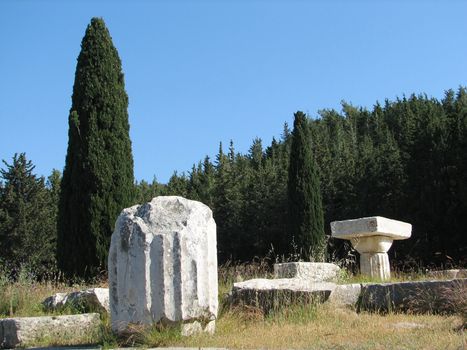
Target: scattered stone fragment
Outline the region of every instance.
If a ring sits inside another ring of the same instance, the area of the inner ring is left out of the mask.
[[[111,319],[112,329],[117,332],[125,332],[130,324],[150,325],[159,322],[170,325],[181,324],[183,334],[191,334],[200,330],[213,333],[218,309],[217,252],[216,243],[216,226],[210,209],[202,203],[179,197],[155,197],[151,202],[124,209],[117,220],[115,230],[112,236],[109,257],[109,278]]]
[[[84,312],[92,311],[102,313],[109,313],[109,288],[94,288],[68,293],[58,293],[45,299],[42,303],[45,309],[49,311],[71,307]]]
[[[354,284],[337,285],[330,295],[328,301],[332,304],[337,307],[348,307],[353,309],[357,306],[361,293],[362,286],[358,283]]]
[[[96,341],[99,334],[100,326],[100,315],[97,313],[90,314],[86,314],[59,316],[27,317],[0,319],[0,347],[4,348],[27,347],[31,347],[38,344],[42,341],[52,338],[57,345],[70,345],[89,344]]]
[[[298,278],[313,282],[336,282],[341,268],[335,264],[329,263],[301,262],[290,262],[288,263],[280,263],[274,264],[274,272],[275,278]]]

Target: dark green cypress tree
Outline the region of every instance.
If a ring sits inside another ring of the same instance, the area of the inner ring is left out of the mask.
[[[318,261],[324,260],[325,256],[324,218],[323,213],[319,179],[317,167],[314,161],[312,150],[311,138],[307,118],[302,112],[297,112],[295,115],[289,167],[288,189],[289,213],[289,238],[294,241],[299,251],[302,258]]]
[[[69,141],[61,188],[58,225],[58,265],[66,275],[90,277],[106,267],[110,239],[117,216],[123,208],[133,204],[134,189],[133,165],[127,108],[129,100],[124,88],[124,79],[119,56],[103,20],[99,18],[93,18],[88,26],[81,44],[81,51],[78,58],[72,97],[72,105],[69,116]]]

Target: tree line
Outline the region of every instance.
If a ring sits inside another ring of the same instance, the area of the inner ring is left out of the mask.
[[[467,210],[467,90],[462,87],[456,91],[448,90],[442,100],[414,95],[376,105],[370,110],[343,103],[342,111],[322,110],[317,118],[306,118],[306,126],[311,136],[311,148],[319,176],[324,216],[324,231],[330,235],[330,221],[378,215],[409,222],[413,225],[412,238],[396,243],[390,253],[395,264],[414,264],[418,266],[465,265],[467,235],[462,223]],[[301,243],[290,237],[289,230],[289,205],[287,189],[292,139],[292,132],[286,123],[279,140],[273,139],[270,145],[264,147],[260,139],[254,139],[246,155],[236,152],[232,141],[226,149],[221,143],[215,161],[208,157],[194,165],[186,174],[173,174],[167,184],[143,181],[135,182],[132,204],[143,203],[158,195],[178,195],[205,203],[212,209],[217,226],[219,261],[247,261],[273,253],[277,256],[299,254]],[[0,194],[0,248],[3,264],[15,269],[25,262],[41,275],[56,266],[57,216],[61,174],[55,169],[47,179],[33,174],[34,165],[22,154],[14,156],[11,164],[5,161],[1,171]],[[328,239],[328,259],[344,257],[349,247],[338,240]]]
[[[342,111],[321,110],[316,118],[308,118],[307,126],[310,130],[313,155],[319,176],[324,211],[325,233],[330,236],[330,221],[378,215],[408,222],[414,226],[411,239],[396,243],[390,251],[393,263],[414,267],[466,264],[467,236],[462,224],[462,217],[467,214],[467,89],[461,86],[457,91],[449,90],[440,101],[420,94],[375,104],[371,110],[342,103]],[[174,174],[165,188],[156,182],[139,184],[139,201],[146,201],[153,193],[178,194],[207,203],[212,207],[217,224],[220,261],[233,260],[248,261],[255,257],[262,257],[272,250],[277,254],[290,254],[300,248],[290,241],[288,220],[290,207],[287,197],[287,185],[292,135],[286,123],[280,140],[273,139],[270,145],[264,148],[260,139],[254,140],[248,153],[243,155],[236,152],[232,141],[226,154],[221,145],[215,161],[206,158],[193,167],[188,174]],[[341,241],[330,239],[328,243],[328,258],[345,258],[349,247]]]

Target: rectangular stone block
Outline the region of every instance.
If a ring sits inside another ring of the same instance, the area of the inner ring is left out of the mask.
[[[395,240],[406,239],[411,236],[412,224],[377,216],[374,217],[369,217],[349,220],[332,222],[331,225],[332,236],[337,238],[346,239],[351,239],[356,237],[375,236],[384,236],[389,237]]]
[[[55,344],[60,345],[70,345],[89,344],[100,340],[98,339],[100,328],[100,317],[98,313],[86,314],[58,316],[25,317],[0,319],[0,348],[30,347],[37,345],[47,340],[51,341]]]
[[[340,269],[337,265],[330,263],[301,262],[300,262],[291,262],[287,263],[280,263],[274,264],[274,278],[300,278],[312,282],[333,282],[337,281]]]
[[[297,278],[285,279],[254,279],[234,284],[230,298],[231,305],[246,305],[261,309],[266,314],[272,311],[276,311],[282,308],[295,304],[321,303],[326,301],[336,286],[333,282],[312,282]]]
[[[359,310],[384,312],[393,311],[398,312],[431,313],[451,313],[458,312],[460,306],[456,302],[456,298],[460,298],[465,297],[465,291],[467,288],[467,279],[456,279],[454,280],[432,281],[421,281],[375,284],[366,284],[362,285],[361,297],[359,304]],[[457,301],[461,303],[462,299]]]

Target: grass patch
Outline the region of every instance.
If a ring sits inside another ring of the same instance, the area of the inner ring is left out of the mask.
[[[248,312],[246,317],[243,310],[236,310],[226,313],[218,320],[216,333],[212,336],[203,334],[169,343],[168,346],[205,347],[218,347],[248,349],[260,348],[281,349],[289,348],[298,349],[437,349],[460,349],[464,343],[463,333],[455,330],[460,321],[459,317],[453,316],[391,314],[383,316],[378,314],[366,313],[357,314],[347,310],[336,309],[324,303],[311,310],[306,318],[298,318],[298,323],[294,311],[290,311],[293,317],[283,318],[281,314],[261,318],[261,314]],[[409,324],[420,325],[419,328],[400,328],[397,324]],[[303,312],[308,310],[300,310],[299,315]]]
[[[26,274],[20,273],[17,279],[13,281],[4,274],[0,273],[0,318],[15,317],[26,317],[50,315],[61,315],[83,313],[79,306],[75,307],[67,307],[52,311],[46,311],[41,304],[46,298],[59,292],[66,293],[99,286],[105,286],[105,282],[97,281],[91,284],[85,284],[82,282],[71,284],[53,281],[46,281],[38,282]]]
[[[282,325],[291,324],[303,325],[316,320],[318,312],[318,303],[313,303],[299,304],[295,303],[287,307],[280,308],[269,313],[265,316],[266,323]]]

